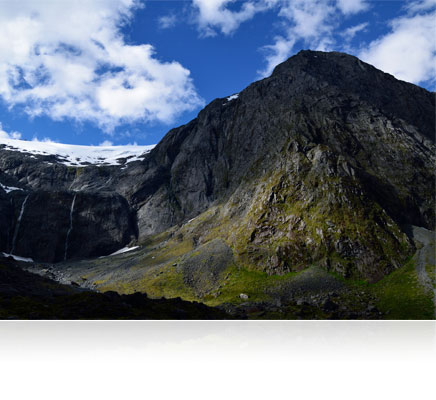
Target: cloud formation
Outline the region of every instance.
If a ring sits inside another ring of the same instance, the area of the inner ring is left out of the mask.
[[[236,0],[192,0],[193,6],[197,13],[195,20],[202,35],[207,36],[215,36],[218,31],[226,35],[233,34],[239,28],[240,24],[253,18],[255,14],[266,10],[277,5],[280,0],[252,0],[243,2],[238,10],[231,10],[227,7],[234,4]]]
[[[68,118],[78,121],[91,121],[109,132],[119,124],[127,122],[149,121],[170,122],[182,112],[194,109],[202,104],[190,77],[190,72],[175,61],[167,63],[157,60],[153,46],[147,44],[131,45],[125,42],[119,28],[129,21],[133,13],[140,5],[137,0],[114,0],[110,1],[84,0],[65,2],[37,2],[30,0],[25,0],[18,2],[11,2],[0,12],[0,96],[10,108],[21,104],[30,116],[46,115],[56,120]]]
[[[349,15],[358,13],[366,10],[370,7],[369,6],[368,2],[365,0],[337,0],[337,6],[340,11],[345,15]]]
[[[177,18],[175,14],[170,14],[160,17],[158,22],[161,29],[167,29],[171,28],[175,26],[177,22]]]
[[[368,24],[369,23],[365,22],[350,27],[346,29],[345,30],[341,35],[347,42],[351,41],[356,35],[358,33],[367,29]]]
[[[296,43],[301,40],[312,49],[325,51],[330,49],[333,41],[332,34],[334,28],[334,24],[332,20],[338,10],[333,3],[323,0],[317,0],[311,1],[303,0],[283,1],[279,14],[284,20],[284,34],[275,38],[274,44],[263,47],[266,53],[266,66],[263,70],[259,72],[260,76],[267,76],[271,74],[275,66],[289,57]]]
[[[354,15],[371,10],[371,3],[367,0],[247,0],[236,6],[235,0],[193,0],[197,26],[203,36],[211,36],[221,33],[225,35],[234,34],[241,24],[253,18],[257,13],[274,9],[281,21],[281,32],[274,39],[273,43],[263,47],[266,65],[259,73],[260,77],[269,76],[276,65],[282,62],[292,55],[295,47],[299,42],[312,49],[324,51],[336,50],[353,53],[379,68],[409,82],[436,82],[436,0],[418,0],[407,2],[403,5],[403,15],[387,23],[391,29],[389,33],[368,44],[361,44],[359,48],[353,48],[350,43],[358,33],[367,29],[369,25],[367,21],[363,21],[356,25],[341,30],[339,21]]]
[[[20,139],[21,137],[21,133],[15,131],[11,132],[6,132],[3,128],[1,121],[0,123],[0,139]]]
[[[436,81],[436,0],[425,0],[411,3],[408,8],[409,14],[405,16],[395,19],[390,23],[391,31],[382,37],[370,43],[368,47],[362,50],[359,55],[363,60],[383,70],[392,74],[398,78],[412,83],[429,82],[434,85]],[[423,11],[427,11],[424,15]]]
[[[306,45],[319,50],[328,50],[334,45],[333,33],[336,26],[338,14],[347,16],[367,10],[369,6],[366,0],[249,0],[244,2],[235,10],[235,0],[193,0],[193,6],[197,13],[195,18],[199,31],[205,36],[214,36],[219,32],[225,35],[233,34],[241,24],[251,19],[258,13],[268,10],[275,10],[282,21],[282,34],[275,37],[274,43],[263,48],[266,60],[266,67],[259,72],[260,76],[266,76],[270,74],[275,66],[290,56],[294,47],[298,41],[303,40]]]

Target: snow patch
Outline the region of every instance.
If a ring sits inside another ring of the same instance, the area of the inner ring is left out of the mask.
[[[125,247],[109,255],[110,256],[112,256],[125,253],[136,249],[140,247],[139,246],[135,246],[133,247]]]
[[[0,183],[0,187],[4,189],[6,193],[9,193],[13,191],[18,190],[23,191],[23,189],[16,187],[11,187],[4,185]]]
[[[151,151],[156,145],[141,146],[137,145],[111,146],[92,146],[74,145],[58,143],[47,141],[29,141],[13,139],[0,138],[0,144],[4,144],[6,149],[10,150],[39,155],[54,155],[58,157],[58,162],[68,166],[86,166],[87,163],[97,165],[119,165],[123,164],[119,159],[126,159],[126,163],[141,160],[143,156]]]
[[[34,262],[32,258],[28,258],[22,257],[7,253],[2,252],[3,256],[6,257],[12,257],[13,259],[17,261],[28,262]]]
[[[237,93],[232,95],[228,97],[227,96],[227,101],[230,101],[238,98],[239,97],[239,93]]]

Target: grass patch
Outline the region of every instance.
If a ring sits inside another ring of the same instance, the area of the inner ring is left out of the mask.
[[[169,298],[174,298],[179,297],[185,300],[191,301],[198,300],[193,292],[183,281],[182,273],[177,271],[176,267],[170,266],[166,266],[157,274],[151,275],[147,273],[142,280],[138,282],[142,290],[146,292],[149,297],[154,298],[158,298],[162,297]]]
[[[130,281],[116,281],[99,287],[99,291],[103,292],[111,290],[123,294],[131,294],[137,292],[145,293],[151,298],[159,298],[164,297],[169,299],[179,297],[185,300],[190,301],[198,300],[192,290],[184,284],[183,280],[182,273],[177,271],[170,263],[169,265],[158,268],[152,268],[145,270],[141,279],[137,279]]]
[[[255,302],[266,301],[271,300],[271,296],[267,293],[269,288],[273,288],[281,282],[293,279],[298,273],[294,272],[279,276],[277,275],[269,275],[265,272],[254,270],[250,270],[233,265],[226,271],[224,280],[223,280],[215,298],[214,294],[204,297],[203,302],[210,306],[216,306],[223,303],[227,303],[238,304],[247,301],[239,297],[241,293],[248,295],[249,297],[248,301]]]
[[[377,307],[385,314],[387,319],[434,319],[434,306],[431,292],[425,290],[420,284],[418,280],[415,268],[415,259],[410,259],[403,267],[393,272],[375,284],[371,285],[371,289],[379,300]]]

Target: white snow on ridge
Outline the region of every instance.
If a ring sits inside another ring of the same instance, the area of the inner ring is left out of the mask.
[[[237,93],[232,95],[228,97],[227,96],[227,101],[230,101],[238,98],[239,97],[239,93]]]
[[[16,190],[20,190],[22,191],[23,189],[15,187],[11,187],[4,185],[1,183],[0,182],[0,187],[4,189],[6,193],[8,193]]]
[[[141,156],[151,151],[156,145],[141,146],[137,145],[109,146],[90,146],[65,144],[47,141],[29,141],[4,138],[0,138],[0,144],[6,145],[6,149],[22,152],[40,155],[56,155],[60,160],[59,162],[68,166],[80,166],[84,163],[88,163],[96,165],[120,165],[119,158],[127,158],[127,163],[134,161],[141,160]]]

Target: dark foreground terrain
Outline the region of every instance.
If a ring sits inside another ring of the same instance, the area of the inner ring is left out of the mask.
[[[145,294],[137,293],[129,295],[120,295],[115,292],[98,293],[71,285],[63,285],[49,279],[24,271],[14,261],[2,259],[0,263],[0,319],[224,319],[230,317],[225,312],[197,303],[174,299],[151,300]]]

